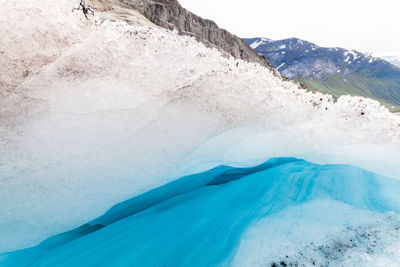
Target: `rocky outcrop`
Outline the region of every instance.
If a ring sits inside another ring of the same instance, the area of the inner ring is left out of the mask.
[[[172,30],[177,29],[181,34],[185,34],[193,36],[199,41],[210,47],[215,47],[228,54],[240,59],[250,62],[258,63],[273,70],[278,76],[279,74],[264,56],[259,54],[252,49],[245,41],[223,29],[219,28],[217,24],[210,20],[204,19],[192,13],[185,9],[175,0],[121,0],[120,3],[135,9],[156,25]]]

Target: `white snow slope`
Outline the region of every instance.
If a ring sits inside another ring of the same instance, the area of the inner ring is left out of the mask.
[[[317,163],[347,163],[395,178],[400,178],[400,118],[370,99],[345,96],[334,102],[331,96],[299,89],[295,84],[283,81],[261,66],[232,58],[224,58],[219,51],[206,47],[192,38],[156,27],[133,11],[114,9],[92,1],[97,8],[95,16],[86,20],[81,12],[71,10],[79,5],[77,1],[26,0],[0,1],[0,65],[2,69],[0,78],[0,253],[31,246],[50,236],[76,227],[102,214],[114,204],[164,184],[182,175],[206,170],[223,163],[237,166],[258,164],[269,158],[287,156],[302,158]],[[119,19],[123,13],[130,24]]]

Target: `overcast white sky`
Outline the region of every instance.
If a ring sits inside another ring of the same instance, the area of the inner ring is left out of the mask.
[[[220,26],[241,37],[266,37],[272,39],[282,39],[292,37],[296,37],[310,41],[322,46],[343,47],[349,49],[353,49],[363,52],[373,52],[377,54],[400,53],[400,0],[275,0],[179,0],[182,6],[202,17],[213,20]]]

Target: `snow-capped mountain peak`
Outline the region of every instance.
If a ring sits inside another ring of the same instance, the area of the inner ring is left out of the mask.
[[[270,39],[264,38],[256,38],[258,39],[253,41],[255,42],[250,43],[250,47],[254,49],[255,49],[261,45],[265,44],[271,41]]]
[[[378,100],[383,100],[386,105],[400,106],[400,69],[388,62],[380,58],[353,50],[349,50],[342,48],[328,48],[317,46],[316,44],[296,38],[291,38],[282,40],[263,42],[261,38],[246,39],[247,43],[257,44],[255,51],[263,55],[285,76],[291,79],[295,79],[304,83],[312,89],[314,89],[332,94],[336,97],[345,94],[373,97]]]
[[[275,67],[280,66],[283,62],[287,66],[279,71],[286,76],[292,79],[300,75],[309,78],[313,77],[322,78],[335,74],[338,70],[343,73],[349,72],[363,64],[370,64],[380,59],[362,53],[354,50],[348,50],[341,48],[324,48],[310,42],[296,38],[292,38],[274,41],[266,38],[252,38],[246,40],[256,52],[263,54],[272,62]],[[308,69],[304,67],[295,69],[292,68],[293,65],[290,61],[292,60],[301,61],[304,63],[307,61],[309,65]],[[326,60],[325,64],[319,63],[316,77],[313,73],[316,71],[307,71],[310,69],[315,69],[312,65],[312,61],[316,61],[318,60]],[[332,64],[337,67],[332,68]]]

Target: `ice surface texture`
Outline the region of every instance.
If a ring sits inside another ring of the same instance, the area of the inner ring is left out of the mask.
[[[312,204],[319,209],[325,209],[335,213],[336,218],[334,223],[338,229],[368,221],[360,217],[361,211],[377,214],[390,212],[400,213],[400,197],[397,193],[400,189],[400,182],[357,168],[345,165],[318,165],[292,158],[276,158],[256,167],[246,168],[237,168],[221,166],[206,172],[188,176],[119,204],[97,219],[75,230],[51,238],[34,248],[1,255],[0,262],[2,266],[177,266],[199,266],[232,265],[243,235],[263,219],[272,222],[274,215],[290,212],[293,217],[281,216],[289,222],[296,223],[301,216],[312,227],[312,222],[320,211],[314,209],[314,218],[308,218],[309,213],[296,214],[296,206],[301,210],[304,206]],[[280,230],[278,247],[288,241],[288,234],[281,227],[269,232],[259,232],[262,238],[274,237],[273,231]],[[296,241],[301,243],[301,238],[307,239],[306,233],[296,233],[300,238]],[[267,255],[273,246],[262,251]],[[330,227],[318,230],[329,232]],[[337,203],[341,203],[341,209],[337,209]],[[319,220],[323,221],[327,219],[320,216]],[[330,261],[340,262],[341,258]],[[347,213],[352,208],[352,216]],[[393,235],[389,232],[384,235]]]
[[[366,98],[344,97],[334,102],[331,96],[299,89],[295,84],[276,78],[271,71],[260,66],[231,58],[222,57],[220,52],[206,47],[192,38],[156,27],[132,11],[119,13],[110,1],[96,1],[99,5],[93,18],[88,20],[80,13],[71,11],[80,1],[58,0],[3,0],[0,11],[0,64],[2,68],[0,75],[0,253],[33,246],[52,236],[75,228],[98,217],[115,204],[149,191],[190,173],[201,172],[223,164],[254,166],[270,158],[290,156],[321,164],[332,163],[345,163],[396,178],[400,177],[400,117],[390,113],[376,102]],[[128,24],[117,17],[121,15],[136,23]]]

